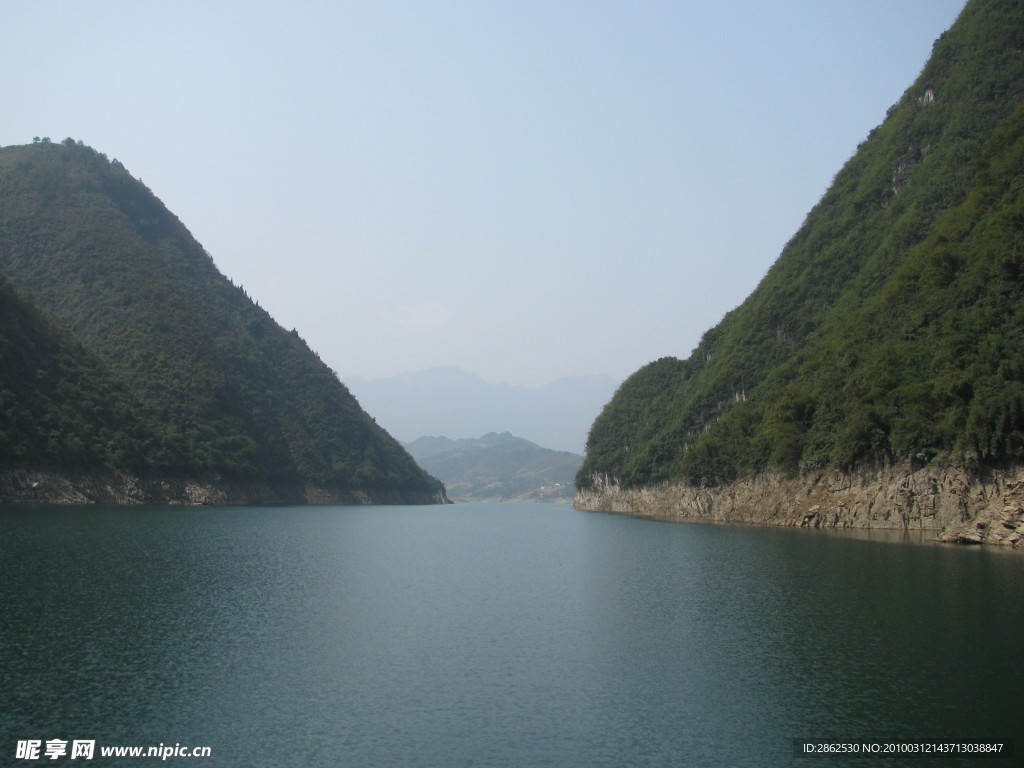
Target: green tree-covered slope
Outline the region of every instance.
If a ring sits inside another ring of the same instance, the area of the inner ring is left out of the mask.
[[[0,149],[0,266],[17,292],[84,349],[112,386],[136,404],[117,427],[145,441],[129,454],[135,469],[179,477],[349,490],[390,491],[439,495],[442,486],[420,469],[404,449],[364,413],[347,389],[295,332],[287,332],[216,269],[210,257],[160,201],[118,163],[70,139],[58,144],[45,142]],[[54,460],[8,433],[7,465],[26,467]],[[100,451],[81,460],[121,469],[116,453]],[[5,369],[6,391],[24,393],[23,381]],[[28,400],[13,396],[13,406],[31,414]],[[75,405],[52,401],[67,410]]]
[[[992,463],[1024,458],[1024,5],[1014,0],[971,0],[953,27],[939,38],[920,77],[861,145],[752,294],[705,335],[687,361],[666,358],[650,364],[627,379],[593,425],[577,486],[590,487],[595,476],[606,476],[632,487],[667,481],[716,485],[768,468],[796,472],[906,459],[925,462],[941,455]]]
[[[83,471],[117,466],[133,472],[144,468],[138,458],[156,445],[156,435],[147,430],[140,402],[110,378],[102,364],[15,292],[9,280],[0,272],[0,467],[65,467]]]

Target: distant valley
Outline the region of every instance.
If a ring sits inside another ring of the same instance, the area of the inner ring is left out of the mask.
[[[399,440],[409,442],[425,435],[445,435],[452,438],[471,438],[493,432],[508,432],[550,449],[582,454],[590,426],[614,393],[619,382],[609,376],[597,375],[566,377],[539,388],[503,384],[491,385],[475,374],[452,367],[440,367],[372,381],[358,376],[344,377],[345,383],[364,409],[373,415],[379,424]]]
[[[571,502],[575,494],[574,477],[584,458],[578,454],[543,448],[529,441],[507,433],[489,433],[477,439],[454,440],[444,437],[422,437],[404,446],[425,470],[442,481],[453,501]]]

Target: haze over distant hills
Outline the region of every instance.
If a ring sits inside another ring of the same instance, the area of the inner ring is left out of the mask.
[[[474,374],[449,366],[408,373],[385,379],[371,380],[360,377],[346,377],[345,383],[363,407],[391,434],[403,442],[410,442],[422,436],[445,436],[451,438],[470,438],[493,432],[509,432],[549,449],[581,453],[591,425],[619,383],[605,375],[585,375],[562,378],[542,387],[532,388],[504,383],[493,386]]]
[[[443,482],[453,500],[465,501],[569,502],[575,494],[574,477],[583,460],[582,455],[546,449],[526,440],[507,433],[489,433],[477,439],[452,440],[444,437],[422,437],[404,446],[421,466]]]

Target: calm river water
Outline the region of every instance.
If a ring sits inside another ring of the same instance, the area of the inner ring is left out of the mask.
[[[0,765],[155,765],[400,768],[638,766],[1020,765],[1017,759],[959,760],[794,757],[793,738],[971,740],[1015,738],[1024,752],[1024,556],[1020,553],[850,537],[805,530],[668,524],[573,510],[565,505],[463,504],[431,507],[0,507],[0,680]],[[103,758],[101,746],[209,746],[210,758]],[[73,740],[95,741],[94,759],[70,759]],[[18,741],[41,741],[39,760],[17,759]],[[67,740],[67,755],[45,759],[47,740]]]

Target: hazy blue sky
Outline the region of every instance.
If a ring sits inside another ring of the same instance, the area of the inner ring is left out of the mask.
[[[74,137],[120,161],[158,195],[210,252],[221,271],[240,284],[286,328],[295,328],[339,374],[377,378],[438,365],[456,365],[494,382],[539,385],[569,374],[604,373],[621,378],[658,356],[687,356],[702,334],[749,294],[857,145],[919,74],[935,38],[955,20],[963,0],[620,1],[398,2],[136,2],[47,3],[3,0],[0,30],[0,145],[29,143],[34,136]]]

